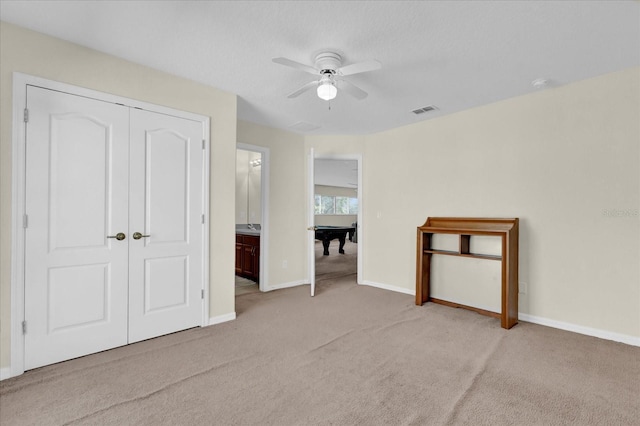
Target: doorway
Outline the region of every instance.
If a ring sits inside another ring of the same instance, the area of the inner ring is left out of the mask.
[[[361,241],[362,236],[361,203],[362,187],[361,183],[362,159],[360,155],[346,155],[334,156],[318,155],[313,158],[313,224],[315,236],[313,243],[313,266],[315,288],[321,289],[323,280],[352,277],[355,283],[361,283],[362,258]]]
[[[236,198],[235,221],[236,245],[235,268],[235,296],[262,291],[268,291],[268,218],[269,162],[269,149],[254,145],[238,143],[236,151]]]

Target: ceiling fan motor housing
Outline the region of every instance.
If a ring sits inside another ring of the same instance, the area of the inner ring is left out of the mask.
[[[325,74],[329,72],[335,74],[337,69],[341,66],[342,62],[342,58],[339,54],[332,52],[322,52],[316,56],[315,61],[315,65],[317,69],[321,70],[321,74]]]

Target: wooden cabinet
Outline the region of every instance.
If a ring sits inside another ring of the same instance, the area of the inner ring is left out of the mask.
[[[236,234],[236,254],[235,271],[236,275],[244,277],[254,281],[258,282],[259,278],[260,264],[260,236]]]
[[[482,314],[501,319],[501,326],[506,329],[513,327],[518,321],[518,282],[519,222],[518,218],[505,219],[491,218],[451,218],[429,217],[425,224],[417,229],[416,298],[416,305],[421,305],[425,302],[429,301],[449,306],[470,309]],[[448,301],[437,299],[430,296],[431,259],[432,255],[446,255],[482,259],[501,262],[501,312],[497,313]],[[470,252],[470,240],[472,236],[483,236],[501,236],[502,247],[501,255],[497,256]],[[432,246],[432,234],[459,234],[459,248],[455,251],[436,250]]]

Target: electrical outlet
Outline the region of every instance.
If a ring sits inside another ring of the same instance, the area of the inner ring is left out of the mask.
[[[282,268],[285,269],[288,267],[288,262],[287,260],[283,260],[282,263]]]
[[[527,294],[528,286],[526,282],[519,282],[519,294]]]

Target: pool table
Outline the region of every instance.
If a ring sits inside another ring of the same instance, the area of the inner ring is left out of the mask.
[[[347,235],[348,233],[351,237],[355,231],[355,227],[324,226],[315,226],[315,239],[322,241],[324,249],[323,255],[329,255],[329,249],[330,241],[337,238],[339,241],[339,253],[344,255],[344,247]]]

